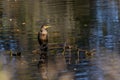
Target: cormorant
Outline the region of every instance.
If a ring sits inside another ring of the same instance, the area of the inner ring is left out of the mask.
[[[47,28],[51,27],[50,26],[42,25],[39,32],[38,33],[38,41],[40,46],[40,50],[41,50],[44,51],[42,50],[47,51],[48,41],[48,33]]]
[[[38,33],[38,40],[40,47],[40,60],[38,64],[38,66],[39,68],[39,64],[43,63],[47,61],[47,57],[48,45],[48,33],[47,28],[51,27],[50,26],[42,25],[39,32]]]

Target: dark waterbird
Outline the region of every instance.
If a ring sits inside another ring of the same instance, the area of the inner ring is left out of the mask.
[[[48,45],[48,33],[47,29],[51,26],[42,25],[39,32],[38,33],[38,40],[40,47],[40,55],[39,53],[40,57],[40,60],[38,64],[38,68],[39,66],[39,65],[46,62],[47,61],[47,57]]]
[[[44,47],[46,47],[48,43],[48,33],[47,29],[51,26],[48,26],[42,25],[39,32],[38,33],[38,40],[40,47],[40,49],[44,49]]]

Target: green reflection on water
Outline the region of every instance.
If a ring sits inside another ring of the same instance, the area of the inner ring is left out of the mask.
[[[89,42],[88,44],[89,38],[89,27],[90,15],[89,10],[90,8],[88,0],[82,1],[83,2],[75,0],[77,1],[72,0],[68,1],[38,1],[40,0],[32,1],[13,1],[9,0],[11,1],[3,1],[3,3],[2,3],[4,6],[2,11],[4,16],[1,18],[3,19],[2,24],[3,31],[1,32],[9,31],[13,31],[13,33],[9,34],[9,32],[6,32],[5,34],[19,37],[19,42],[21,43],[22,47],[25,45],[25,49],[31,49],[34,47],[35,49],[38,45],[37,40],[37,32],[38,32],[41,25],[44,24],[48,24],[53,27],[47,31],[49,31],[49,43],[63,43],[68,41],[69,44],[76,44],[80,46],[89,46]],[[15,31],[20,30],[17,32]],[[8,29],[3,29],[6,28]],[[10,28],[12,29],[9,29]],[[20,36],[17,36],[18,35]]]

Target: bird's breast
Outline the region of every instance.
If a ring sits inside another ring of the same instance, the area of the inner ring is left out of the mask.
[[[42,30],[39,35],[41,36],[39,37],[41,41],[43,41],[47,40],[47,34],[48,36],[47,30]]]
[[[45,34],[41,34],[40,38],[43,40],[46,40],[47,39],[47,35]]]

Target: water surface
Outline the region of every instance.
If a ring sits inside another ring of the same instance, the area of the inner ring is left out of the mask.
[[[0,76],[5,80],[42,80],[42,78],[49,78],[49,80],[71,80],[69,79],[77,80],[119,80],[119,56],[120,40],[119,35],[120,37],[119,22],[119,0],[118,2],[114,0],[110,1],[103,1],[99,0],[95,1],[95,0],[91,1],[87,0],[82,1],[78,0],[40,0],[1,0],[0,3],[0,60]],[[48,29],[49,37],[49,55],[53,55],[49,57],[48,65],[43,65],[40,73],[38,67],[37,69],[37,64],[39,60],[39,54],[33,54],[38,48],[39,50],[39,45],[37,39],[37,34],[42,24],[47,24],[53,27]],[[22,55],[21,57],[12,56],[10,55],[11,51],[14,53],[21,51]],[[72,49],[70,48],[65,50],[64,56],[60,56],[63,51],[64,45],[71,47],[72,45]],[[85,51],[92,51],[94,49],[94,56],[88,56]],[[7,77],[9,79],[6,79],[6,75]]]

